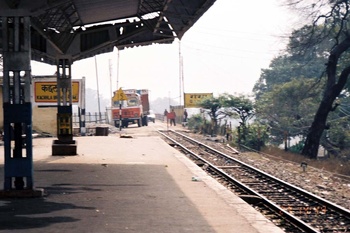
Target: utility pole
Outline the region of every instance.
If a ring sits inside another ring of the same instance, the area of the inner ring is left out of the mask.
[[[183,63],[183,59],[181,51],[181,40],[179,40],[179,80],[180,78],[179,82],[180,88],[179,86],[180,96],[179,95],[180,102],[180,106],[182,106],[182,98],[184,98],[184,74]],[[185,99],[184,101],[183,108],[182,108],[184,111],[185,103]],[[182,113],[181,121],[183,121],[183,115]]]
[[[120,57],[119,50],[118,48],[117,59],[118,59],[117,62],[117,85],[116,90],[119,90],[119,65]]]
[[[96,55],[95,57],[95,64],[96,78],[97,88],[98,104],[99,120],[101,123],[101,114],[100,105],[100,101],[99,86],[98,75],[97,60]]]
[[[112,86],[112,61],[113,60],[109,59],[109,69],[110,83],[110,96],[113,97],[113,92],[112,89],[113,91]]]

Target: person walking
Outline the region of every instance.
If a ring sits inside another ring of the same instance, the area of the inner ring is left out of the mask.
[[[187,120],[188,114],[186,108],[184,111],[184,117],[183,121],[186,122],[187,122]]]
[[[176,121],[175,123],[176,116],[176,114],[173,108],[169,114],[168,113],[169,117],[168,117],[170,120],[170,125],[171,127],[173,123],[175,127],[176,125]]]
[[[165,121],[165,120],[168,116],[168,112],[166,108],[164,111],[164,116],[163,121]]]

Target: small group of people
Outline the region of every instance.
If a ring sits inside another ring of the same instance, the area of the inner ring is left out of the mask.
[[[176,114],[173,108],[170,113],[169,113],[166,108],[164,111],[164,120],[166,117],[167,121],[170,120],[170,124],[172,127],[172,125],[176,126]],[[184,117],[183,121],[186,122],[187,122],[188,113],[187,112],[185,108],[184,112],[184,116],[182,117]]]
[[[176,120],[175,122],[176,116],[176,114],[173,108],[170,113],[166,110],[168,109],[165,109],[164,114],[164,120],[166,117],[168,123],[168,120],[170,120],[170,125],[174,124],[175,127],[176,125]]]

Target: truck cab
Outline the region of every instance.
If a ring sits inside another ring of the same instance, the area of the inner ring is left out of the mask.
[[[115,127],[126,127],[130,124],[136,123],[139,127],[146,125],[148,125],[147,115],[144,114],[144,111],[142,102],[142,98],[141,96],[136,90],[132,89],[133,90],[124,90],[124,92],[127,98],[127,100],[119,101],[114,101],[112,105],[112,116],[114,123]]]

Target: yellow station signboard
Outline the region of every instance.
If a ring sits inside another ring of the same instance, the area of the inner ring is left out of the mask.
[[[56,103],[57,101],[57,82],[49,81],[36,81],[34,84],[34,98],[35,102],[42,103]],[[76,103],[79,102],[79,91],[80,85],[79,81],[72,81],[72,102]]]
[[[201,101],[206,98],[208,98],[213,97],[213,93],[184,93],[184,102],[185,108],[198,108],[201,107],[197,104]]]

